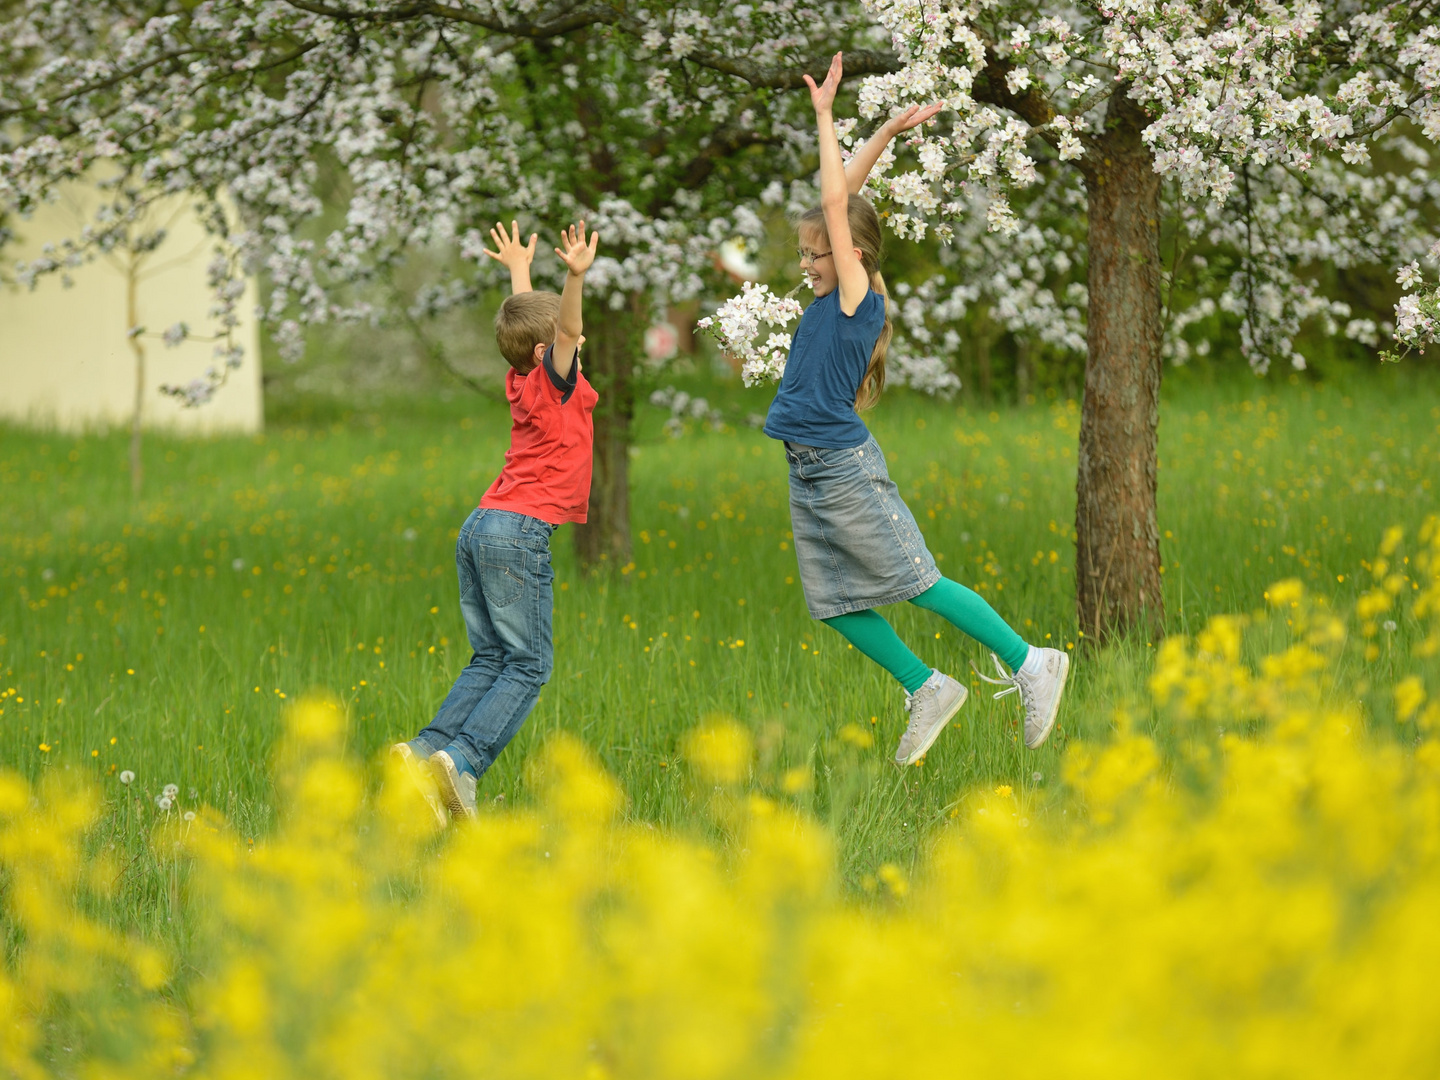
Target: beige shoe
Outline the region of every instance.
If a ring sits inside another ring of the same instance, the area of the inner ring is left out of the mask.
[[[914,695],[906,695],[905,708],[910,714],[910,721],[898,744],[894,759],[897,765],[903,767],[911,765],[926,753],[952,718],[964,704],[968,696],[967,688],[952,678],[933,669],[931,676]]]
[[[476,817],[476,799],[477,779],[473,774],[460,772],[448,752],[442,750],[432,754],[428,764],[439,790],[440,799],[450,811],[452,818],[468,817],[472,819]]]
[[[1018,691],[1024,707],[1024,737],[1027,748],[1036,749],[1048,739],[1056,723],[1060,701],[1068,676],[1070,662],[1068,654],[1061,650],[1032,647],[1032,656],[1020,669],[1008,674],[997,656],[991,654],[1000,678],[989,678],[975,669],[982,681],[1007,687],[993,695],[996,699]]]
[[[432,774],[408,743],[402,742],[391,746],[390,753],[400,764],[404,772],[410,778],[441,826],[448,824],[448,817]]]

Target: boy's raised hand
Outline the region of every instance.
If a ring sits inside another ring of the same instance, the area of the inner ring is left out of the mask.
[[[528,268],[534,257],[538,235],[532,233],[527,244],[521,244],[517,222],[512,220],[510,235],[506,233],[503,223],[498,222],[489,232],[497,250],[484,249],[485,254],[512,269],[517,265]]]
[[[838,52],[833,57],[824,82],[818,86],[808,73],[803,75],[803,79],[810,89],[813,107],[817,113],[829,113],[833,108],[834,100],[843,74],[842,53]]]
[[[585,223],[582,219],[577,225],[573,224],[562,231],[560,245],[554,251],[566,265],[570,273],[577,276],[582,275],[589,269],[595,259],[599,237],[598,232],[592,232],[587,243]]]

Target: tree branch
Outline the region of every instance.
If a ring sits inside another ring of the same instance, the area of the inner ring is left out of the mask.
[[[532,20],[509,20],[431,0],[422,0],[386,11],[352,12],[318,0],[285,0],[294,8],[346,22],[367,22],[391,24],[428,16],[463,23],[521,38],[548,39],[596,25],[613,26],[638,39],[651,27],[609,4],[595,3],[569,8],[548,19]],[[829,57],[808,60],[784,67],[769,67],[746,60],[699,49],[682,58],[697,65],[741,79],[753,86],[776,89],[798,89],[804,86],[803,74],[809,69],[820,72],[828,63]],[[856,75],[894,73],[903,67],[897,55],[885,50],[855,50],[845,54],[846,73]]]

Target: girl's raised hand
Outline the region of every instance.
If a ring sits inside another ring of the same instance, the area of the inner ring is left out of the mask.
[[[934,117],[944,106],[944,102],[937,102],[925,106],[911,105],[902,112],[891,118],[887,123],[892,137],[918,126]]]
[[[584,274],[591,266],[595,258],[599,237],[598,232],[592,232],[587,243],[585,222],[581,220],[577,225],[571,225],[561,233],[561,246],[554,248],[555,252],[566,265],[570,273],[578,276]]]
[[[808,73],[803,75],[803,79],[810,89],[813,107],[817,113],[827,113],[832,110],[834,101],[842,76],[842,53],[838,52],[833,57],[824,82],[819,87]]]
[[[496,247],[495,251],[484,249],[485,254],[507,266],[518,264],[528,268],[534,257],[538,235],[532,233],[527,245],[522,245],[519,238],[518,223],[512,220],[510,235],[506,233],[503,223],[497,223],[490,231],[491,238]]]

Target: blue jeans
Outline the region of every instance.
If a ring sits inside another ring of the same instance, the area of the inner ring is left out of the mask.
[[[462,754],[478,775],[486,772],[529,714],[553,668],[553,574],[549,542],[555,527],[534,517],[499,509],[476,509],[459,532],[456,551],[461,608],[473,654],[430,724],[412,741],[430,753],[443,749]]]

